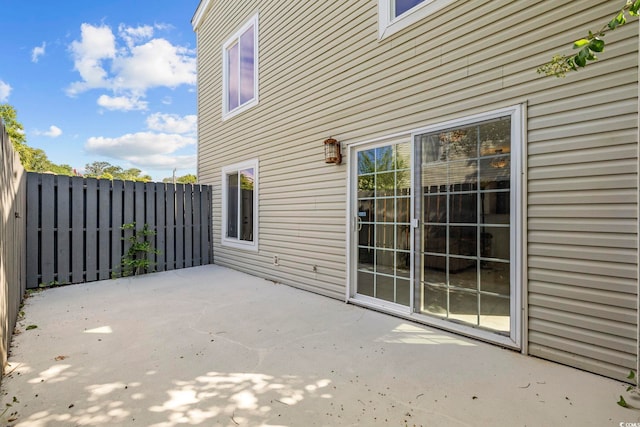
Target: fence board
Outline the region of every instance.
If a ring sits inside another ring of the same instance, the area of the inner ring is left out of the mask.
[[[41,213],[41,256],[42,272],[40,282],[46,284],[54,281],[56,256],[55,248],[54,244],[55,240],[54,235],[55,231],[54,224],[55,206],[54,183],[55,176],[50,174],[42,174]]]
[[[70,207],[69,203],[70,189],[70,179],[66,176],[57,176],[57,204],[56,209],[57,213],[56,217],[57,241],[57,248],[56,252],[58,257],[56,269],[57,273],[57,281],[64,284],[70,282],[70,258],[71,254],[70,241]]]
[[[166,263],[166,270],[172,270],[176,267],[175,256],[175,244],[176,246],[175,236],[176,224],[175,226],[176,212],[175,204],[176,196],[176,190],[174,184],[168,184],[166,188],[166,194],[165,198],[166,202],[166,219],[165,217],[166,225],[166,257],[165,255]]]
[[[185,248],[184,257],[185,267],[192,267],[193,248],[192,209],[193,186],[186,183],[184,192],[185,196],[184,201],[184,231],[185,229],[184,238],[184,250]]]
[[[97,179],[87,179],[86,183],[85,210],[86,219],[85,236],[85,257],[86,261],[85,268],[85,276],[87,281],[96,281],[98,276],[97,271],[97,214]]]
[[[145,217],[145,184],[142,182],[134,182],[134,212],[135,230],[138,231],[142,229],[144,225]]]
[[[121,273],[121,258],[128,249],[128,242],[121,239],[132,235],[133,230],[121,231],[122,224],[136,222],[136,230],[141,230],[145,224],[156,233],[151,243],[161,252],[149,258],[154,268],[159,271],[210,263],[211,228],[211,187],[179,184],[142,183],[64,177],[36,173],[27,175],[27,279],[27,288],[35,288],[41,283],[76,283],[109,278],[114,273]]]
[[[156,268],[157,271],[162,271],[166,270],[166,263],[165,259],[166,247],[165,242],[166,228],[165,211],[166,207],[165,196],[165,185],[162,183],[155,183],[156,207],[155,211],[156,215],[156,247],[159,251],[156,257],[157,261]]]
[[[26,245],[27,239],[26,230],[29,213],[26,207],[28,174],[21,164],[19,156],[10,140],[2,119],[0,117],[0,367],[0,373],[11,374],[6,363],[13,334],[19,315],[26,285],[27,269],[26,271],[27,253]],[[38,209],[34,220],[38,220]],[[37,258],[34,267],[38,268]],[[37,227],[35,236],[37,245]]]
[[[145,186],[145,193],[146,197],[145,206],[145,223],[150,231],[156,232],[155,213],[156,209],[155,198],[155,183],[147,183]],[[155,268],[156,260],[155,254],[151,252],[147,252],[147,258],[149,265],[152,270]],[[149,236],[149,240],[151,240],[153,247],[157,247],[156,236]]]
[[[40,266],[39,257],[39,231],[40,227],[39,218],[40,213],[39,192],[39,185],[40,175],[33,173],[27,173],[27,188],[33,191],[27,191],[27,227],[26,225],[27,235],[26,278],[28,284],[37,284],[39,277],[39,270]]]
[[[184,243],[185,245],[184,237],[185,233],[184,224],[184,201],[185,197],[184,192],[184,184],[176,184],[176,217],[175,221],[176,227],[176,233],[175,240],[176,244],[175,255],[175,268],[177,269],[184,268]]]
[[[130,181],[125,181],[124,184],[124,224],[130,224],[134,222],[134,193],[135,189],[134,182]],[[133,230],[129,229],[123,231],[124,245],[123,254],[127,253],[131,245],[129,239],[133,234]]]
[[[200,236],[200,245],[202,252],[202,266],[211,263],[211,244],[210,246],[211,238],[211,227],[207,226],[206,229],[201,229]],[[212,224],[211,218],[210,191],[207,191],[209,187],[203,187],[203,191],[201,193],[202,197],[201,210],[201,224],[208,225],[206,224]]]
[[[111,231],[111,273],[119,272],[122,255],[122,232],[121,227],[123,224],[123,181],[119,180],[114,180],[112,183],[111,200],[111,221],[110,225]]]
[[[110,229],[109,225],[111,208],[110,197],[110,193],[111,181],[102,179],[98,181],[98,212],[97,212],[99,232],[98,237],[98,265],[99,270],[98,278],[102,280],[110,278],[109,272],[110,268]]]
[[[201,250],[199,238],[200,234],[201,206],[201,185],[193,185],[193,196],[192,200],[193,206],[192,210],[193,214],[193,231],[192,235],[193,241],[193,260],[192,265],[202,265]]]
[[[84,190],[84,180],[80,177],[73,177],[71,180],[71,203],[72,211],[71,215],[72,221],[71,239],[72,269],[72,283],[80,283],[85,281],[84,276],[85,247],[84,234],[84,215],[85,211]],[[33,190],[29,189],[29,193]]]

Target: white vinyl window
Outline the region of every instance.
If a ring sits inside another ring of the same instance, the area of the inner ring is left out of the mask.
[[[229,39],[224,43],[222,55],[223,59],[223,90],[222,94],[223,112],[223,119],[229,118],[257,104],[258,100],[258,15],[256,14],[247,22]]]
[[[379,40],[383,39],[424,18],[438,11],[454,1],[455,0],[378,0],[379,8],[378,7],[379,17]]]
[[[249,161],[222,168],[222,228],[221,233],[222,245],[251,250],[258,250],[258,160],[254,159]]]

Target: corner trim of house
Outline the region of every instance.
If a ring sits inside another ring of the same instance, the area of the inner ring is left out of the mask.
[[[191,21],[193,30],[197,31],[205,16],[209,9],[212,4],[212,0],[201,0],[193,16]]]
[[[528,244],[527,234],[528,226],[528,212],[527,208],[528,192],[528,184],[527,180],[528,174],[528,123],[527,119],[528,115],[528,105],[527,101],[523,101],[520,105],[521,123],[521,151],[520,158],[522,163],[520,172],[521,176],[521,180],[520,187],[522,196],[520,201],[521,219],[520,249],[521,253],[519,258],[521,263],[520,269],[521,293],[521,302],[520,337],[521,353],[527,356],[528,352],[528,252],[527,248]]]

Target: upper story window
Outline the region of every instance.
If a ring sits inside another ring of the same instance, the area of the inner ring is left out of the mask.
[[[247,22],[223,45],[223,119],[226,119],[257,104],[258,100],[258,15],[256,14]]]
[[[420,4],[425,2],[427,0],[392,0],[391,3],[393,9],[392,11],[392,15],[395,19],[400,16],[406,12]]]
[[[379,39],[383,39],[430,15],[443,8],[455,0],[378,0],[379,8]]]

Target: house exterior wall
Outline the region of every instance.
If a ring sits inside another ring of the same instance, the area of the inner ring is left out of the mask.
[[[637,369],[638,335],[638,25],[633,23],[606,35],[607,46],[599,61],[563,79],[541,77],[534,70],[554,54],[567,51],[571,41],[609,21],[619,5],[615,2],[585,1],[576,14],[574,1],[487,1],[455,2],[390,37],[378,41],[378,3],[374,0],[305,2],[301,9],[292,2],[256,0],[202,2],[195,16],[198,45],[199,180],[213,186],[214,249],[215,263],[343,300],[347,281],[347,157],[340,166],[324,164],[322,141],[331,136],[348,145],[393,135],[408,142],[413,129],[513,105],[524,106],[523,183],[524,207],[522,277],[524,316],[524,352],[616,378],[624,378],[630,369]],[[221,246],[221,167],[253,159],[259,159],[259,235],[258,252]],[[259,105],[222,121],[222,45],[245,21],[259,12]]]

